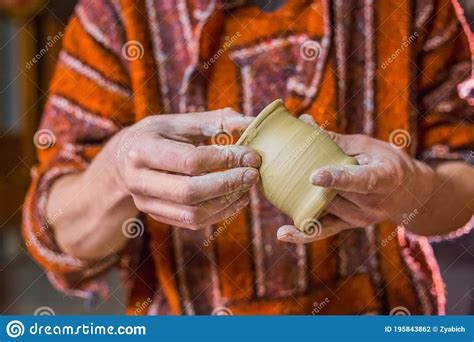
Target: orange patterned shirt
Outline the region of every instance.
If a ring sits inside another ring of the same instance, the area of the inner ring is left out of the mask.
[[[388,222],[366,228],[343,232],[333,237],[306,245],[287,244],[276,240],[276,230],[289,219],[277,210],[254,188],[251,192],[251,205],[230,220],[197,232],[166,225],[141,215],[140,219],[146,227],[144,234],[132,240],[124,252],[93,263],[66,254],[57,246],[51,227],[55,219],[44,217],[48,192],[55,180],[64,175],[84,171],[107,140],[121,129],[149,115],[210,110],[228,106],[253,116],[274,98],[283,98],[293,115],[308,113],[331,130],[347,133],[362,133],[387,141],[397,129],[409,133],[405,149],[413,156],[423,160],[468,158],[473,148],[473,108],[458,96],[456,85],[470,78],[471,68],[469,45],[450,0],[405,0],[395,1],[349,0],[290,0],[275,12],[262,12],[258,7],[239,1],[198,0],[81,0],[68,26],[41,126],[55,135],[55,145],[38,150],[39,164],[32,170],[32,183],[25,202],[23,233],[30,252],[47,271],[52,282],[59,290],[86,298],[105,293],[104,275],[112,267],[120,267],[127,290],[129,314],[208,314],[221,310],[235,314],[385,314],[401,308],[413,314],[442,314],[444,310],[444,285],[427,239],[411,236],[400,227]]]

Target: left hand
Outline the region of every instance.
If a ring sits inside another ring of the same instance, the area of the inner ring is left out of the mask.
[[[348,229],[368,226],[388,219],[399,225],[405,217],[414,211],[419,212],[432,195],[435,181],[435,171],[427,165],[412,158],[402,150],[386,142],[363,135],[346,135],[327,132],[345,153],[356,158],[359,166],[328,166],[314,171],[310,176],[310,180],[313,185],[337,190],[338,194],[326,210],[327,214],[319,220],[318,226],[321,228],[316,235],[303,232],[292,226],[282,226],[277,233],[278,240],[296,243],[306,243],[322,239]],[[311,123],[308,114],[299,118],[306,122]]]

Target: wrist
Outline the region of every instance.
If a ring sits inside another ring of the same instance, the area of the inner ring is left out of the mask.
[[[87,170],[94,178],[99,173],[106,176],[104,177],[98,177],[102,182],[106,183],[111,195],[113,194],[117,201],[123,201],[132,198],[130,193],[124,185],[120,171],[123,157],[126,153],[127,148],[125,143],[127,139],[126,135],[127,127],[117,133],[108,141]]]
[[[426,217],[430,214],[435,193],[436,193],[437,184],[439,184],[439,176],[434,168],[425,163],[415,160],[414,176],[411,181],[412,183],[409,189],[406,197],[407,199],[405,203],[410,203],[405,207],[399,223],[412,232],[420,234],[425,227]]]
[[[429,165],[423,162],[419,161],[415,161],[418,172],[416,172],[417,176],[416,183],[413,194],[417,201],[420,205],[422,209],[428,207],[435,193],[440,178],[438,172]]]

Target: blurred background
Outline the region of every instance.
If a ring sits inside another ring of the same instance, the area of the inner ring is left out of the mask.
[[[72,0],[0,0],[0,314],[32,314],[39,308],[46,306],[58,314],[123,314],[123,294],[117,275],[113,271],[110,275],[112,285],[110,298],[105,301],[100,301],[95,309],[90,309],[87,304],[80,300],[66,296],[55,291],[49,283],[46,275],[27,253],[20,236],[21,212],[22,204],[29,181],[29,173],[31,166],[35,164],[33,137],[38,125],[46,98],[48,85],[55,67],[56,61],[61,45],[60,39],[76,1]],[[474,314],[474,231],[470,234],[453,240],[433,244],[448,291],[447,314]],[[464,0],[463,4],[469,15],[469,20],[474,29],[474,0]]]

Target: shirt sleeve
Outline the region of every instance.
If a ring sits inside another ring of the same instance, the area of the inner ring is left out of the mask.
[[[121,51],[125,43],[125,30],[122,24],[119,1],[102,1],[80,1],[64,33],[62,50],[60,54],[40,126],[34,138],[39,163],[32,170],[32,181],[24,203],[22,232],[28,249],[39,264],[44,267],[53,285],[60,290],[81,297],[87,297],[92,293],[104,290],[104,272],[119,261],[120,257],[109,257],[94,263],[76,258],[61,251],[57,244],[51,227],[63,212],[57,212],[47,218],[45,211],[50,189],[56,180],[65,175],[84,171],[106,141],[123,127],[133,122],[132,92],[130,84],[127,60]],[[63,199],[67,202],[74,199]]]
[[[437,1],[435,6],[428,8],[424,6],[418,10],[420,14],[417,19],[417,29],[421,33],[418,54],[419,67],[413,72],[418,73],[417,81],[418,95],[417,101],[419,110],[418,131],[418,156],[427,162],[439,160],[465,160],[472,163],[473,159],[472,152],[474,148],[474,107],[465,99],[461,98],[458,90],[460,84],[468,82],[472,74],[472,64],[469,40],[457,15],[455,8],[450,0]]]

